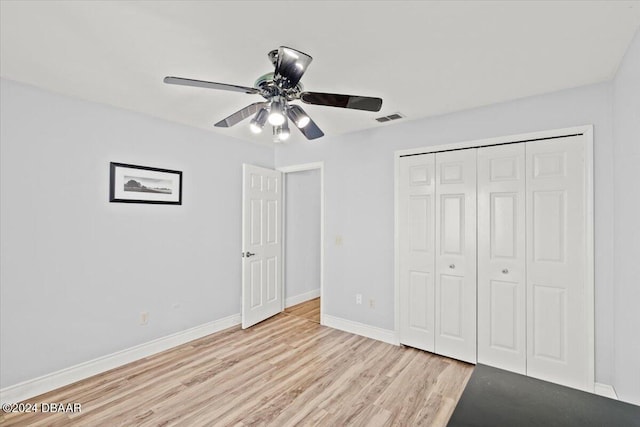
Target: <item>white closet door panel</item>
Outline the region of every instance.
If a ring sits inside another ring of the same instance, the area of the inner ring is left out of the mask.
[[[435,198],[435,154],[399,158],[399,163],[398,214],[400,218],[399,222],[400,272],[400,343],[433,352],[434,348],[435,296],[434,286],[435,238],[434,234]]]
[[[526,306],[525,209],[525,148],[524,143],[478,148],[478,355],[478,362],[523,374],[526,373]]]
[[[590,386],[590,354],[588,329],[588,308],[585,269],[585,227],[586,223],[585,178],[585,156],[583,136],[576,136],[526,144],[527,250],[527,375],[569,386],[588,390]]]
[[[435,251],[436,249],[435,278],[436,315],[435,320],[435,352],[444,355],[472,363],[476,361],[476,149],[437,153],[435,157],[436,166]]]
[[[242,327],[247,328],[282,311],[282,257],[281,220],[282,186],[281,172],[256,166],[245,164],[243,168],[243,227],[242,231],[243,249],[242,274]]]

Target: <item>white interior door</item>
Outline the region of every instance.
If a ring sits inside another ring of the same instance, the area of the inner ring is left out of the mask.
[[[586,208],[585,147],[583,135],[526,144],[527,286],[527,375],[577,388],[588,390],[592,388],[592,369],[590,365],[593,349],[589,342],[589,311],[594,309],[589,306],[585,265],[586,251]]]
[[[526,375],[526,316],[525,197],[525,145],[521,143],[479,148],[478,155],[478,362]]]
[[[242,238],[243,242],[242,265],[242,327],[247,328],[280,312],[283,306],[282,287],[282,230],[281,226],[282,210],[282,172],[251,165],[243,164],[243,219]]]
[[[435,284],[436,308],[435,325],[436,329],[435,344],[436,353],[472,363],[476,362],[476,157],[477,148],[456,151],[436,153],[436,260],[435,264],[436,278]]]
[[[432,352],[435,352],[435,290],[434,286],[435,268],[435,154],[427,154],[400,158],[399,163],[398,211],[399,219],[399,246],[400,254],[399,261],[400,287],[399,291],[400,305],[400,343]]]

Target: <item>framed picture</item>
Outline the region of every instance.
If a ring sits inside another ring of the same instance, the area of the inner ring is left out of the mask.
[[[180,171],[110,162],[110,191],[109,202],[135,203],[168,204],[182,205],[182,172]]]

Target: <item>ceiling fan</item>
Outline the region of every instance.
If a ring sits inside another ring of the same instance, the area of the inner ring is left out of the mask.
[[[253,87],[249,87],[168,76],[163,79],[165,83],[262,95],[265,101],[254,103],[234,113],[214,125],[218,127],[230,127],[255,114],[250,123],[250,128],[253,133],[261,133],[266,122],[273,126],[274,142],[281,142],[289,139],[290,133],[287,117],[307,139],[312,140],[324,136],[323,132],[299,105],[290,105],[292,101],[300,100],[309,104],[378,112],[383,104],[381,98],[304,91],[300,80],[313,58],[298,50],[283,46],[268,53],[269,58],[275,67],[275,71],[259,77]]]

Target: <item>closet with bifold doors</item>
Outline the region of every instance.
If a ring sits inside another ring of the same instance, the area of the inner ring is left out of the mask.
[[[470,363],[480,363],[585,390],[593,389],[593,283],[589,273],[589,239],[593,228],[589,195],[592,190],[591,169],[585,158],[591,142],[585,133],[469,148],[461,148],[400,156],[397,165],[397,251],[400,343]]]

